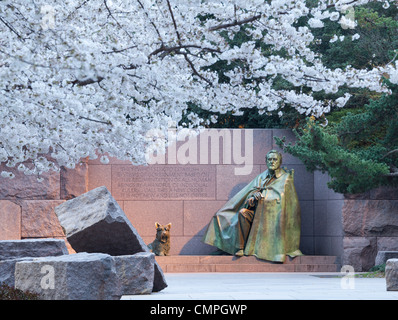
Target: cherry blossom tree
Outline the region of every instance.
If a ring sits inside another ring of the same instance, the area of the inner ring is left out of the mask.
[[[378,92],[389,92],[381,80],[386,75],[392,83],[398,83],[397,63],[393,60],[387,65],[368,70],[350,68],[332,70],[325,67],[318,56],[309,48],[314,39],[311,29],[322,28],[325,20],[339,21],[343,28],[355,28],[355,20],[346,15],[347,9],[370,2],[366,0],[319,0],[310,6],[303,0],[264,0],[226,1],[202,0],[0,0],[0,161],[27,174],[38,174],[64,166],[72,168],[84,157],[96,158],[99,154],[103,163],[108,162],[107,154],[139,164],[146,163],[146,153],[164,148],[167,144],[167,129],[178,124],[187,109],[187,102],[193,103],[206,110],[224,113],[228,111],[238,115],[241,108],[252,108],[261,113],[278,110],[282,114],[285,103],[291,105],[301,113],[317,117],[328,112],[332,106],[343,107],[349,98],[347,94],[333,101],[315,100],[312,92],[336,93],[340,87],[365,88]],[[229,45],[227,39],[243,27],[249,39],[239,47]],[[224,73],[229,79],[228,83],[220,81],[219,74],[211,67],[221,60],[231,67]],[[278,75],[290,83],[298,90],[276,90],[272,84]],[[195,113],[186,115],[190,122],[185,125],[190,128],[201,128],[201,120]],[[298,26],[297,21],[305,16],[308,20],[308,26]],[[273,51],[265,53],[259,42],[267,45]],[[397,5],[396,1],[383,1],[383,6]],[[3,170],[2,177],[13,177],[12,173]]]

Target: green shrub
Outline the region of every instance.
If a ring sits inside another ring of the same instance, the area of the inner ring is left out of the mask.
[[[295,131],[297,139],[296,144],[285,144],[284,139],[276,138],[276,144],[287,152],[300,159],[305,164],[307,169],[312,172],[316,170],[327,172],[331,178],[328,187],[339,193],[346,193],[350,194],[361,193],[382,186],[398,186],[398,86],[388,82],[391,94],[384,94],[379,98],[371,101],[357,112],[347,112],[333,119],[337,122],[332,122],[325,126],[314,118],[309,119],[304,127]]]
[[[386,263],[383,264],[379,265],[377,265],[375,266],[370,269],[370,272],[380,272],[385,273],[385,271]]]

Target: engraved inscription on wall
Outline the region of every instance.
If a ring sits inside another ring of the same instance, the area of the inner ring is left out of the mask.
[[[112,168],[112,191],[116,199],[121,200],[136,200],[201,199],[215,199],[215,167],[211,165],[154,165],[146,166],[114,165]]]

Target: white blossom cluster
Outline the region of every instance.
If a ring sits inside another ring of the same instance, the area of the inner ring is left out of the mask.
[[[0,161],[27,174],[39,174],[65,166],[72,169],[83,157],[96,158],[99,154],[103,163],[110,161],[104,154],[129,160],[134,164],[145,164],[145,152],[166,146],[163,138],[171,123],[178,123],[187,109],[187,102],[195,103],[204,109],[223,113],[230,111],[239,115],[241,108],[256,108],[261,113],[277,110],[281,116],[285,104],[293,105],[300,113],[318,116],[329,111],[332,105],[343,107],[349,98],[348,94],[334,101],[317,101],[309,94],[273,89],[273,82],[278,75],[298,88],[305,86],[316,92],[336,93],[341,86],[365,88],[380,92],[386,91],[380,79],[383,74],[390,74],[390,81],[397,83],[397,66],[392,64],[371,70],[341,69],[327,69],[309,47],[314,40],[310,28],[321,28],[326,20],[339,21],[348,1],[351,6],[369,3],[365,0],[320,0],[316,8],[307,8],[305,0],[249,0],[241,1],[189,0],[0,0]],[[230,79],[228,85],[219,81],[217,73],[209,68],[221,59],[229,64],[237,60],[245,61],[245,67],[235,67],[225,75]],[[243,25],[249,25],[245,30],[252,39],[239,47],[230,47],[224,34],[231,36]],[[257,39],[277,50],[285,49],[289,56],[267,55],[254,44]],[[201,120],[196,114],[189,114],[189,128],[200,128]],[[309,17],[308,27],[295,27],[294,23],[301,17]],[[385,7],[396,5],[395,1],[383,1]],[[1,177],[13,177],[12,173],[3,170]]]

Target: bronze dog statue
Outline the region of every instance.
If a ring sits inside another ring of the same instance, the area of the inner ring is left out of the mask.
[[[161,225],[157,222],[156,221],[155,226],[157,231],[156,233],[156,237],[154,241],[148,245],[148,248],[157,256],[165,256],[169,255],[170,247],[170,233],[171,223],[170,223],[166,225]]]

